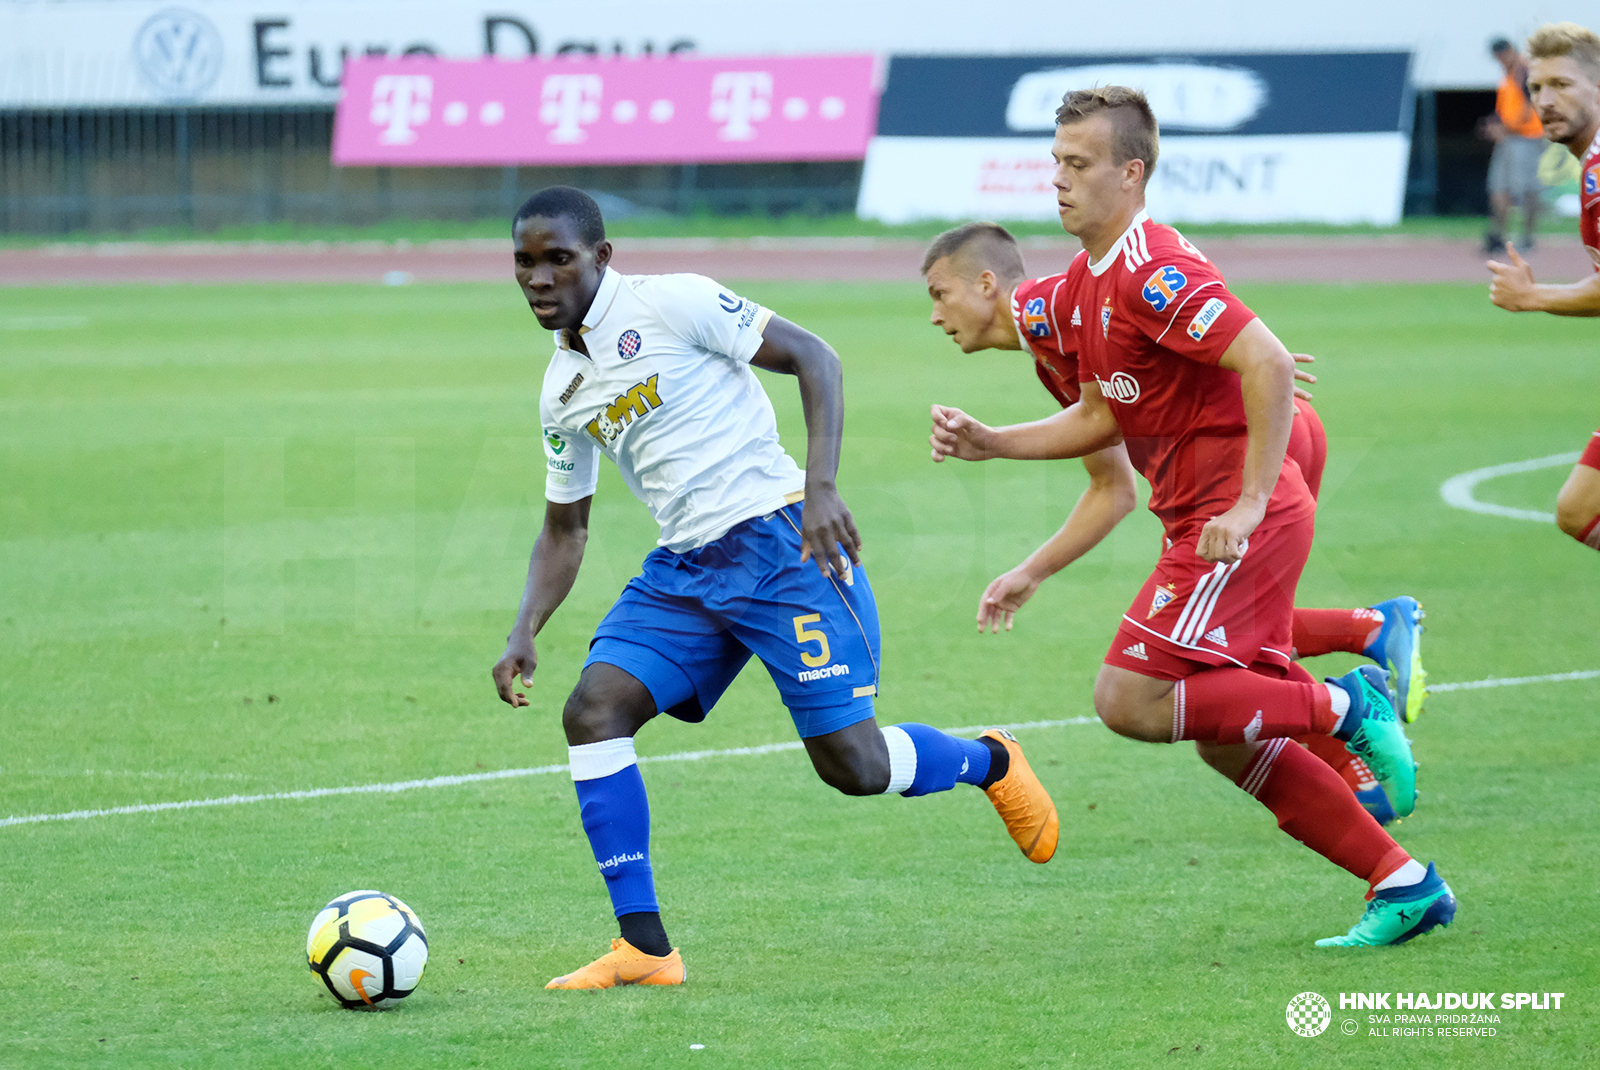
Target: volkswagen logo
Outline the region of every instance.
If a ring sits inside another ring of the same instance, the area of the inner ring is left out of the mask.
[[[167,8],[150,17],[138,31],[133,44],[134,59],[145,81],[165,100],[195,100],[215,82],[221,70],[223,55],[223,40],[211,22],[200,14],[181,8]]]

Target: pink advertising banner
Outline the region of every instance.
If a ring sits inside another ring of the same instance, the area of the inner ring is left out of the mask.
[[[427,57],[353,57],[347,65],[335,123],[333,162],[340,166],[618,164],[862,159],[877,122],[873,56],[727,58],[678,57],[595,59],[446,60]]]

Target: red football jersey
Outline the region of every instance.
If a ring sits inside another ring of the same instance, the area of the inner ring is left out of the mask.
[[[1068,272],[1023,281],[1012,294],[1011,311],[1023,347],[1034,357],[1036,373],[1041,382],[1064,408],[1076,403],[1081,396],[1075,323],[1068,317],[1072,316]]]
[[[1581,239],[1594,264],[1595,270],[1600,272],[1600,132],[1589,147],[1582,161],[1580,231]]]
[[[1098,265],[1079,257],[1067,272],[1075,308],[1081,380],[1095,380],[1117,419],[1133,465],[1153,486],[1149,506],[1170,531],[1192,521],[1203,522],[1230,509],[1238,500],[1247,445],[1247,425],[1239,375],[1216,364],[1241,330],[1257,317],[1227,288],[1221,272],[1172,227],[1153,223],[1143,210]],[[1263,523],[1284,523],[1312,515],[1315,505],[1296,464],[1286,456]]]

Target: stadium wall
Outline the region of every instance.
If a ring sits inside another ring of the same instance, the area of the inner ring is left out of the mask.
[[[200,104],[332,103],[344,56],[366,54],[428,53],[451,57],[702,53],[711,55],[1131,53],[1404,51],[1416,54],[1415,83],[1421,89],[1491,89],[1500,75],[1485,46],[1497,36],[1519,39],[1548,19],[1600,23],[1600,5],[1591,0],[1554,8],[1482,0],[1346,0],[1338,4],[1285,4],[1271,0],[1228,0],[1219,4],[1149,0],[1131,12],[1117,5],[1076,5],[1068,11],[1048,0],[991,0],[978,9],[965,0],[815,0],[803,5],[765,5],[732,13],[718,0],[683,0],[669,5],[642,0],[591,0],[583,4],[553,5],[520,0],[442,4],[432,0],[62,0],[0,0],[0,108],[155,103],[181,96]],[[192,28],[180,64],[161,49],[162,15]]]
[[[1141,15],[1136,33],[1115,12],[1076,10],[1068,26],[1055,5],[998,0],[976,21],[964,4],[926,0],[908,20],[902,4],[873,0],[764,9],[758,17],[728,19],[722,5],[696,0],[670,6],[612,0],[562,8],[520,3],[494,6],[288,0],[269,9],[242,0],[0,0],[0,232],[37,234],[268,222],[361,223],[397,216],[458,219],[501,215],[528,191],[553,181],[573,182],[650,210],[767,213],[848,211],[857,203],[860,163],[538,168],[333,168],[328,164],[332,109],[344,58],[355,54],[641,55],[867,50],[881,53],[986,53],[1157,49],[1182,54],[1221,50],[1402,48],[1415,50],[1416,117],[1405,200],[1407,212],[1481,212],[1488,145],[1472,138],[1471,124],[1488,109],[1480,89],[1492,84],[1497,70],[1482,45],[1489,35],[1519,36],[1544,19],[1543,13],[1520,12],[1508,22],[1501,7],[1480,2],[1385,5],[1354,0],[1332,12],[1253,2],[1228,4],[1222,9],[1159,2]]]

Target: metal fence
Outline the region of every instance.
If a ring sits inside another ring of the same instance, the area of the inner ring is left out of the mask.
[[[397,217],[464,220],[507,216],[533,190],[555,183],[571,184],[622,199],[608,203],[608,215],[639,211],[742,213],[829,213],[853,210],[861,171],[860,162],[616,167],[508,168],[334,168],[330,162],[333,120],[332,107],[124,109],[0,111],[0,234],[116,233],[163,227],[209,231],[232,225],[286,222],[320,225],[364,224]]]
[[[285,108],[100,109],[0,111],[0,234],[117,234],[153,228],[211,231],[230,226],[283,222],[314,225],[363,225],[394,218],[465,220],[508,217],[524,197],[543,186],[564,182],[619,199],[604,201],[610,218],[637,211],[739,214],[833,213],[854,211],[861,173],[860,162],[553,168],[334,168],[330,161],[334,110],[312,106]],[[1488,208],[1482,186],[1490,148],[1473,134],[1473,123],[1492,106],[1492,92],[1418,93],[1406,214],[1481,214]]]

